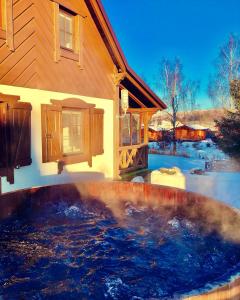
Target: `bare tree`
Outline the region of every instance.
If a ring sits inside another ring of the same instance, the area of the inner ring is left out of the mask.
[[[183,102],[185,112],[186,111],[193,111],[199,108],[199,104],[197,102],[197,94],[199,93],[200,87],[200,81],[188,80],[185,85],[185,91],[183,91],[184,97],[185,98]]]
[[[186,109],[190,102],[191,109],[196,105],[196,96],[199,89],[199,82],[191,81],[186,81],[183,75],[183,70],[182,65],[179,59],[175,59],[173,62],[167,59],[163,59],[160,65],[160,70],[159,75],[157,79],[156,86],[157,90],[167,104],[168,106],[168,113],[172,124],[173,132],[173,152],[176,152],[176,128],[178,124],[178,111]]]
[[[230,89],[230,85],[233,80],[240,79],[240,38],[232,34],[229,38],[226,44],[221,47],[219,54],[215,62],[215,73],[210,76],[208,88],[208,93],[211,99],[214,106],[217,107],[233,108],[233,100],[231,96]]]

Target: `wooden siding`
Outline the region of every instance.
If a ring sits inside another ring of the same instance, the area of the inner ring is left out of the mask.
[[[73,10],[81,14],[80,18],[83,25],[81,36],[82,40],[80,44],[82,47],[80,55],[81,65],[76,60],[61,56],[59,62],[54,59],[55,50],[54,23],[54,8],[53,1],[49,0],[15,0],[13,3],[13,22],[14,34],[13,43],[15,51],[11,51],[4,39],[0,39],[0,84],[5,84],[61,92],[76,94],[101,98],[114,99],[115,87],[113,81],[113,76],[114,65],[110,55],[86,6],[84,0],[75,0],[69,1]]]
[[[114,65],[105,45],[85,4],[84,0],[78,0],[71,1],[72,6],[77,12],[82,11],[81,17],[83,25],[81,57],[82,63],[80,67],[78,61],[61,56],[59,61],[55,63],[54,56],[55,49],[54,42],[54,15],[53,2],[50,0],[15,0],[13,3],[13,19],[14,37],[13,42],[15,51],[11,51],[4,39],[0,39],[0,83],[25,87],[76,94],[101,98],[114,99],[115,88],[112,77]],[[83,20],[82,16],[86,16]]]
[[[12,46],[4,38],[0,39],[0,84],[6,84],[27,87],[36,87],[36,47],[35,32],[36,30],[34,22],[34,17],[33,0],[18,0],[20,1],[13,0],[13,12],[12,16],[7,15],[7,23],[12,23],[13,35]]]
[[[198,141],[206,139],[207,130],[197,130],[185,128],[176,128],[176,139],[179,140],[183,140],[181,141],[187,140],[194,141]]]

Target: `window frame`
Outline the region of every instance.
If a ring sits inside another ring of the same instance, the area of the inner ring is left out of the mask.
[[[60,20],[59,22],[59,26],[60,44],[60,48],[68,51],[75,52],[75,34],[76,36],[75,29],[75,22],[74,18],[76,15],[67,10],[61,6],[59,6],[59,21],[61,17],[61,14],[65,16],[67,16],[71,18],[71,23],[72,31],[71,33],[66,31],[66,19],[64,23],[65,27],[64,35],[65,43],[66,41],[66,34],[71,34],[71,39],[72,47],[67,47],[62,45],[61,42],[61,33]]]
[[[63,129],[62,136],[62,142],[63,156],[73,155],[78,154],[82,154],[83,152],[82,148],[84,148],[84,133],[83,128],[85,115],[83,110],[81,109],[70,109],[64,108],[62,111],[62,131]],[[72,140],[79,139],[77,138],[81,139],[81,141],[80,145],[83,145],[83,147],[79,147],[78,150],[75,150],[73,145]],[[75,116],[78,116],[80,120],[79,124],[75,124],[74,119]],[[74,134],[74,128],[76,127],[80,127],[80,133]],[[70,129],[66,131],[68,133],[64,133],[64,132],[65,127],[66,128]],[[67,124],[63,124],[66,122],[64,120],[65,116],[67,120]],[[65,149],[68,148],[68,150]],[[71,147],[71,152],[70,150]]]
[[[6,0],[0,0],[0,29],[5,31],[6,27]]]
[[[83,43],[84,21],[83,21],[85,17],[77,11],[72,7],[66,7],[62,1],[57,0],[53,0],[52,5],[53,5],[54,25],[54,58],[55,62],[59,62],[63,58],[69,59],[77,62],[80,68],[83,69]],[[73,44],[73,48],[68,48],[61,46],[60,35],[60,12],[63,12],[64,14],[72,16],[72,24],[73,38],[72,42]]]
[[[84,140],[82,140],[84,147],[84,151],[80,153],[64,153],[63,144],[63,123],[62,125],[62,129],[61,133],[62,137],[62,161],[66,164],[71,164],[84,162],[89,161],[91,155],[90,146],[90,131],[89,129],[91,125],[90,123],[91,117],[92,111],[91,113],[91,108],[75,108],[67,106],[63,106],[62,109],[62,118],[63,116],[63,112],[66,111],[71,111],[69,110],[81,112],[83,113],[83,125],[82,123],[84,135],[82,138]]]
[[[6,0],[0,0],[0,39],[1,39],[5,40],[6,38],[6,23],[7,19],[6,10]]]
[[[61,101],[57,100],[51,100],[52,103],[59,106],[60,107],[62,111],[67,110],[79,110],[84,112],[84,117],[83,126],[85,130],[84,143],[87,149],[83,152],[85,153],[69,154],[64,154],[63,151],[63,142],[61,139],[62,147],[62,156],[61,160],[62,160],[64,164],[71,164],[84,162],[88,162],[91,167],[92,163],[92,157],[91,148],[90,141],[91,143],[90,137],[91,139],[90,133],[91,123],[91,116],[93,112],[94,104],[89,104],[79,99],[66,99]],[[63,127],[62,125],[61,134],[61,138],[63,135]]]
[[[90,104],[78,98],[69,98],[62,100],[51,100],[51,104],[41,104],[42,114],[42,163],[54,162],[58,162],[59,166],[61,165],[61,171],[63,165],[87,162],[90,167],[92,166],[92,156],[102,155],[104,152],[104,109],[95,109],[95,104]],[[65,110],[78,110],[84,113],[83,125],[84,131],[84,142],[85,148],[83,153],[63,153],[63,135],[62,112]],[[54,149],[53,152],[48,149]],[[52,111],[54,115],[50,115]],[[53,145],[56,145],[56,149]]]

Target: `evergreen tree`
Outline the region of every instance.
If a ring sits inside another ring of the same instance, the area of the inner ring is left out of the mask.
[[[219,130],[220,135],[217,141],[219,147],[226,153],[232,157],[237,158],[235,159],[240,159],[240,80],[233,80],[231,83],[231,95],[234,99],[235,109],[232,111],[228,111],[225,117],[220,120],[216,121],[216,124]]]

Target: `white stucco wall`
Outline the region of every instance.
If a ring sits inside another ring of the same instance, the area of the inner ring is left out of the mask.
[[[54,92],[3,85],[0,85],[0,93],[12,95],[16,95],[21,97],[21,102],[30,102],[32,106],[31,123],[31,147],[32,165],[15,170],[14,172],[15,183],[12,185],[7,182],[5,177],[2,178],[2,191],[3,193],[20,189],[44,185],[64,183],[89,179],[111,179],[113,176],[113,100],[87,97],[77,95]],[[67,98],[79,98],[85,101],[85,102],[95,104],[97,109],[98,108],[104,109],[104,154],[93,157],[92,167],[89,167],[87,162],[69,165],[65,165],[63,173],[59,175],[57,174],[58,170],[57,163],[53,162],[49,163],[42,163],[42,146],[41,123],[41,104],[51,104],[50,99],[62,100]]]

